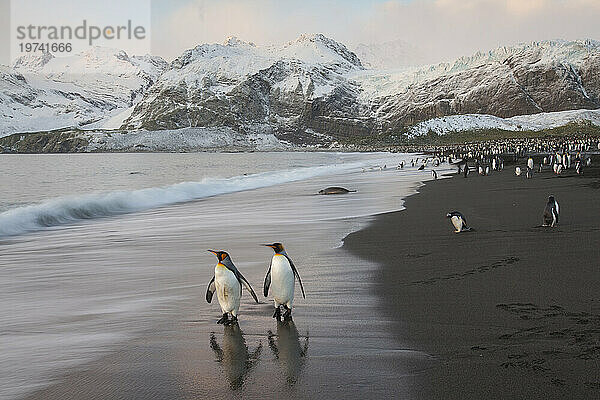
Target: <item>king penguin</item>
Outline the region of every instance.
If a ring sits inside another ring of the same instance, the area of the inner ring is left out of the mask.
[[[246,287],[254,299],[257,304],[258,302],[257,296],[249,283],[234,265],[228,253],[223,251],[207,250],[216,256],[218,260],[213,277],[209,283],[206,294],[206,301],[210,303],[215,292],[217,293],[217,297],[223,313],[222,317],[216,323],[221,324],[228,325],[236,322],[240,304],[240,300],[242,292],[242,284]],[[228,318],[231,313],[232,319]]]
[[[543,217],[543,226],[547,226],[554,227],[558,223],[559,217],[559,204],[552,195],[548,197],[548,201],[544,210]]]
[[[275,311],[272,317],[280,320],[281,314],[280,307],[283,306],[285,310],[283,316],[284,320],[291,319],[291,315],[294,297],[295,279],[298,280],[304,299],[305,297],[305,292],[298,272],[293,262],[286,252],[281,242],[263,245],[273,249],[275,253],[272,258],[271,263],[267,272],[264,283],[264,296],[267,297],[270,288],[273,296]]]
[[[517,166],[515,169],[515,174],[516,176],[520,176],[522,172],[520,167]]]
[[[460,212],[456,211],[452,211],[446,215],[446,217],[451,219],[451,221],[455,228],[455,233],[459,233],[465,231],[470,231],[471,229],[467,224],[466,219]]]

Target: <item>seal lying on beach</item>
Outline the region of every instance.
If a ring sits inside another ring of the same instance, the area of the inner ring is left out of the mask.
[[[349,190],[342,187],[329,187],[319,191],[318,194],[324,195],[341,194],[345,194],[351,192],[356,192],[356,190]]]

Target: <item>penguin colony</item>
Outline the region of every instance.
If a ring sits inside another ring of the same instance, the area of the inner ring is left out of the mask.
[[[401,161],[395,169],[402,170],[407,164],[423,171],[430,163],[435,168],[446,162],[457,167],[458,173],[466,178],[471,174],[471,170],[482,176],[488,176],[494,171],[503,171],[505,160],[515,162],[527,155],[526,164],[522,166],[515,165],[515,176],[521,176],[524,168],[526,178],[533,179],[536,162],[534,155],[538,158],[537,172],[542,172],[547,169],[558,175],[569,169],[574,170],[576,174],[582,174],[584,167],[591,167],[592,160],[589,153],[600,149],[600,143],[592,139],[577,139],[562,138],[553,140],[535,139],[508,139],[454,146],[438,147],[431,156],[413,159],[406,163]],[[227,325],[237,323],[243,285],[257,304],[259,300],[250,284],[234,264],[229,254],[224,251],[208,250],[218,258],[213,277],[209,283],[206,294],[207,303],[211,303],[215,292],[223,315],[216,323]],[[306,298],[304,288],[298,270],[281,243],[264,244],[275,251],[264,280],[263,293],[265,297],[272,296],[274,307],[273,318],[291,320],[296,280],[300,287],[303,298]],[[559,205],[555,197],[550,195],[543,212],[542,227],[555,227],[559,220]],[[451,211],[445,215],[452,222],[455,234],[474,230],[467,224],[466,218],[460,211]],[[355,192],[338,186],[320,190],[319,194],[339,194]],[[387,165],[362,168],[362,172],[383,171],[387,169]],[[432,167],[431,175],[434,180],[438,178],[437,173]]]

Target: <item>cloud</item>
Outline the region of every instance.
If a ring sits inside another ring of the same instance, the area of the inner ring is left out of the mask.
[[[428,61],[434,62],[500,46],[530,41],[559,38],[570,39],[585,38],[600,39],[600,0],[391,0],[387,1],[325,0],[286,1],[282,0],[190,0],[153,25],[153,46],[155,52],[168,58],[176,57],[185,49],[201,43],[222,42],[227,36],[234,35],[244,40],[262,44],[281,43],[292,40],[302,33],[322,33],[349,45],[402,39],[416,46],[429,55]]]

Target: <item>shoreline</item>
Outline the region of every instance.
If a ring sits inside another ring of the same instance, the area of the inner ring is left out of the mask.
[[[345,237],[343,250],[379,265],[376,288],[381,310],[393,319],[394,335],[401,346],[428,353],[438,360],[436,365],[415,376],[416,398],[592,398],[600,386],[597,369],[600,329],[600,302],[597,295],[600,279],[597,266],[600,255],[597,244],[600,240],[600,209],[597,205],[599,168],[588,169],[585,176],[554,176],[550,171],[538,174],[532,179],[517,178],[512,171],[507,170],[484,177],[474,174],[466,180],[461,175],[426,183],[404,201],[405,210],[377,216],[369,226]],[[561,222],[554,230],[539,228],[546,199],[549,194],[555,194],[561,205]],[[444,214],[453,210],[461,211],[476,231],[456,235]]]
[[[339,241],[350,232],[361,228],[374,208],[381,211],[398,209],[398,192],[411,193],[421,182],[412,181],[422,173],[413,170],[401,177],[395,170],[370,174],[357,172],[341,176],[327,176],[263,188],[259,191],[233,193],[199,202],[190,202],[161,210],[135,213],[116,219],[106,218],[49,235],[37,234],[51,250],[75,235],[81,246],[69,253],[72,257],[47,261],[46,251],[31,254],[26,250],[37,245],[35,241],[20,244],[12,251],[45,258],[47,266],[72,266],[79,273],[85,265],[101,273],[114,264],[113,273],[99,285],[101,294],[109,291],[115,300],[102,307],[112,322],[105,325],[109,331],[144,326],[143,331],[125,340],[94,350],[89,341],[84,341],[98,357],[88,362],[52,372],[50,384],[23,395],[26,399],[79,398],[237,398],[276,399],[285,394],[290,398],[318,398],[325,393],[330,397],[363,398],[367,395],[380,398],[400,393],[413,397],[407,380],[431,360],[429,355],[396,346],[387,317],[376,312],[377,300],[372,291],[376,266],[349,255],[339,247]],[[224,245],[259,294],[261,304],[255,304],[249,296],[243,295],[238,331],[215,324],[219,306],[206,303],[205,293],[214,260],[203,249]],[[256,245],[267,240],[282,240],[299,269],[306,291],[306,300],[297,291],[293,324],[278,324],[271,318],[273,306],[260,292],[270,254]],[[314,196],[315,189],[335,183],[359,188],[357,196]],[[121,303],[128,299],[146,304],[157,296],[174,299],[167,304],[161,301],[133,313],[122,311]],[[235,210],[238,224],[224,230],[210,215],[228,215]],[[72,317],[74,325],[96,320],[97,315],[87,316],[86,307]],[[95,257],[88,263],[77,255],[110,247],[112,252]],[[265,199],[280,199],[286,206],[277,212]],[[74,327],[79,332],[99,332],[98,327]],[[285,211],[289,207],[304,215],[301,220]],[[22,264],[37,265],[37,259],[26,259]],[[251,223],[256,212],[265,218]],[[60,322],[60,328],[68,331],[71,325]],[[360,217],[349,217],[349,210],[355,210]],[[346,217],[333,218],[337,209]],[[148,290],[139,286],[149,282]],[[108,319],[100,315],[98,322]]]

